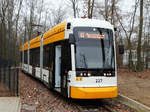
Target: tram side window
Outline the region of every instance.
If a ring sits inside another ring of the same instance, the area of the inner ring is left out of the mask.
[[[30,65],[33,65],[33,49],[30,49]]]
[[[54,48],[53,44],[51,45],[50,46],[50,71],[54,72],[53,71],[53,67],[54,61]]]
[[[35,48],[30,51],[31,57],[31,65],[35,67],[40,67],[40,48]]]
[[[45,69],[49,69],[50,65],[50,45],[46,45],[48,46],[44,46],[43,53],[43,66]]]
[[[28,61],[27,56],[27,51],[28,50],[24,51],[24,63],[27,64],[27,59]]]
[[[37,65],[36,62],[36,48],[32,49],[32,59],[33,57],[32,61],[32,65],[35,67]]]
[[[37,67],[40,67],[40,48],[36,48],[34,54],[35,62]]]
[[[44,68],[49,70],[52,71],[53,71],[53,44],[45,46],[44,45],[43,58],[43,66]]]

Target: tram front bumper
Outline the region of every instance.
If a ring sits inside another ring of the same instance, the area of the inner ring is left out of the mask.
[[[71,98],[76,99],[95,99],[108,98],[112,98],[117,97],[117,86],[113,87],[71,87],[70,90],[71,93],[70,94]]]

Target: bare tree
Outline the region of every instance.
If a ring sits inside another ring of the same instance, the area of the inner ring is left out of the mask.
[[[1,24],[0,28],[1,32],[0,33],[1,38],[0,39],[0,57],[1,59],[5,57],[7,58],[6,55],[6,50],[5,49],[7,48],[7,44],[5,40],[6,38],[6,34],[7,30],[6,32],[7,29],[6,22],[7,15],[8,3],[6,0],[2,0],[0,3],[1,3],[0,6],[1,18],[0,16],[1,21],[0,26]]]
[[[68,0],[69,5],[71,3],[73,11],[74,18],[78,17],[79,16],[78,11],[79,10],[78,5],[79,0]]]
[[[140,0],[140,18],[139,31],[138,40],[137,53],[137,67],[136,67],[138,71],[141,71],[142,70],[142,66],[141,53],[141,43],[143,28],[143,0]]]
[[[17,32],[18,28],[18,23],[20,15],[21,7],[22,9],[22,4],[23,0],[19,0],[19,6],[16,16],[16,23],[15,26],[16,26],[15,30],[16,28],[15,32],[15,36],[17,39],[18,36],[17,34],[18,30]]]
[[[15,20],[15,39],[18,40],[18,24],[20,15],[21,7],[22,9],[22,4],[23,0],[19,0],[19,3],[17,4],[19,4],[17,13],[15,17],[16,17]],[[19,57],[18,48],[19,50],[19,44],[17,40],[14,45],[15,51],[14,49],[14,54],[16,55],[14,55],[16,58]]]
[[[150,63],[150,18],[149,20],[150,16],[150,6],[149,8],[150,4],[150,0],[146,2],[145,3],[145,7],[146,11],[145,14],[146,12],[145,25],[145,31],[144,32],[145,36],[146,40],[145,38],[146,44],[146,49],[145,47],[146,51],[145,49],[146,57],[145,61],[146,63],[146,68],[147,70],[149,65],[147,64]]]
[[[43,6],[44,0],[41,0],[41,5],[40,3],[39,12],[38,10],[39,14],[38,12],[39,16],[38,24],[39,26],[40,24],[41,24],[41,20],[42,12],[44,7]],[[39,31],[39,27],[38,25],[38,28]]]
[[[105,19],[107,22],[108,18],[108,10],[109,12],[108,7],[108,0],[105,0]]]
[[[44,24],[43,31],[44,33],[47,29],[47,23],[48,15],[48,11],[46,11],[45,13],[45,17]]]
[[[95,6],[95,0],[83,0],[84,2],[83,7],[84,7],[83,11],[84,15],[83,18],[87,18],[86,17],[90,19],[93,17],[93,10]]]
[[[132,50],[131,39],[134,29],[135,23],[135,17],[138,5],[139,1],[140,0],[136,0],[134,10],[132,15],[133,15],[130,20],[130,24],[131,26],[127,28],[126,29],[120,17],[119,16],[119,15],[115,9],[116,16],[124,32],[127,39],[128,45],[128,47],[127,47],[129,50],[129,59],[128,57],[129,61],[128,59],[129,65],[128,66],[130,69],[133,65],[132,64],[132,55],[131,48]]]
[[[115,11],[115,9],[120,16],[120,10],[118,4],[120,0],[104,0],[106,1],[101,2],[103,1],[98,1],[95,3],[95,7],[98,13],[97,15],[98,17],[98,14],[102,16],[101,17],[105,19],[105,20],[111,22],[114,26],[116,21],[117,22],[119,20],[117,20]]]
[[[94,2],[96,0],[88,0],[88,18],[92,18],[93,14]]]
[[[65,17],[66,12],[65,12],[64,8],[63,10],[61,6],[59,6],[58,9],[54,9],[52,12],[52,13],[51,17],[52,15],[50,22],[51,20],[51,25],[52,27],[60,23],[61,21],[62,23],[62,21]]]
[[[111,9],[111,23],[114,24],[114,16],[115,4],[115,0],[110,1],[112,2]]]
[[[28,26],[27,24],[28,33],[28,37],[27,35],[28,40],[30,40],[34,37],[32,36],[33,30],[32,26],[34,23],[33,24],[34,18],[34,16],[36,4],[36,0],[33,0],[29,2],[30,12],[30,18]]]

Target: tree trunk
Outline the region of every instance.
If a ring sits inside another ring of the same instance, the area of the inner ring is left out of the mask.
[[[88,18],[90,18],[90,14],[91,10],[90,12],[91,9],[91,5],[90,7],[91,1],[92,0],[88,0]]]
[[[76,18],[76,7],[75,4],[76,6],[76,1],[74,0],[72,0],[72,4],[74,13],[74,18]]]
[[[139,31],[138,41],[137,52],[137,68],[136,66],[137,70],[138,71],[142,71],[142,66],[141,53],[141,41],[142,37],[143,23],[143,0],[140,0],[140,18]]]
[[[92,1],[91,11],[90,18],[94,17],[93,16],[93,12],[94,4],[95,0]]]
[[[108,21],[108,0],[105,0],[105,20]]]
[[[111,24],[115,25],[114,24],[114,12],[115,4],[115,0],[112,0],[111,13]]]

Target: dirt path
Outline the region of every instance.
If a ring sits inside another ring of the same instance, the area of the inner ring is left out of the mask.
[[[5,84],[1,83],[0,84],[0,97],[7,97],[11,96],[11,93],[10,93],[8,88]]]
[[[128,96],[128,97],[140,102],[150,107],[150,70],[145,71],[141,73],[129,72],[130,71],[123,69],[125,70],[121,69],[123,70],[118,70],[118,79],[119,93],[124,94],[122,95]]]

